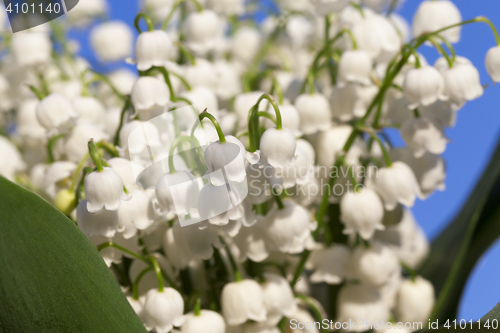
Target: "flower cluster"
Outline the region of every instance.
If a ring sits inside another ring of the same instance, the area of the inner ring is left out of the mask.
[[[444,128],[453,127],[462,105],[484,94],[478,70],[467,58],[456,55],[453,45],[459,41],[463,25],[485,22],[490,26],[499,45],[500,39],[494,26],[484,16],[465,21],[451,0],[421,2],[410,25],[394,11],[400,1],[380,0],[283,0],[256,26],[251,3],[240,0],[143,1],[143,10],[135,17],[136,41],[130,25],[116,21],[94,23],[106,15],[106,0],[85,0],[69,13],[66,21],[47,24],[14,34],[1,42],[8,52],[0,58],[0,123],[6,136],[0,136],[0,174],[42,195],[78,225],[96,247],[121,284],[129,302],[148,330],[161,333],[179,329],[183,333],[263,332],[298,331],[290,329],[289,322],[318,322],[326,318],[342,323],[351,321],[428,323],[436,300],[432,284],[416,273],[429,251],[429,242],[410,210],[417,198],[422,200],[445,187],[445,162],[441,156],[448,143]],[[78,44],[65,36],[69,29],[91,27],[90,42],[97,59],[104,64],[123,60],[133,66],[101,74],[78,54]],[[500,82],[500,45],[488,50],[484,63],[493,81]],[[434,48],[442,56],[431,66],[417,50],[425,44]],[[389,127],[398,130],[406,145],[395,149],[386,133]],[[158,119],[167,119],[170,125],[158,126]],[[341,195],[334,191],[335,185],[344,187]],[[319,332],[317,326],[306,332]]]

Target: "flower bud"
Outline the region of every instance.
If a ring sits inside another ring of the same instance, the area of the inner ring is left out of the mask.
[[[444,80],[442,76],[436,68],[429,66],[412,69],[407,72],[403,86],[403,91],[404,95],[410,104],[407,108],[413,109],[419,106],[419,105],[426,106],[433,104],[438,100],[446,100],[448,99],[444,92]]]
[[[146,295],[143,311],[144,324],[148,330],[154,330],[159,333],[166,333],[171,331],[174,326],[181,326],[184,322],[183,312],[184,310],[184,302],[181,294],[173,288],[167,287],[161,292],[156,289],[151,289]]]
[[[133,36],[131,29],[128,25],[120,21],[111,21],[109,22],[103,23],[93,28],[90,34],[90,41],[93,49],[100,60],[107,62],[122,60],[130,55],[132,50]]]
[[[376,230],[383,230],[384,228],[382,221],[384,213],[383,205],[381,200],[375,191],[368,188],[362,188],[361,192],[349,191],[344,194],[340,200],[341,220],[345,226],[344,233],[348,233],[353,234],[358,233],[363,239],[367,240],[371,238]]]
[[[201,309],[199,315],[192,312],[185,315],[185,320],[182,326],[180,331],[183,333],[197,333],[201,332],[210,333],[226,333],[226,325],[222,316],[218,313],[214,311],[209,310]]]
[[[295,106],[300,116],[300,128],[305,135],[313,134],[319,131],[326,130],[330,125],[331,112],[328,100],[324,95],[316,93],[312,94],[303,94],[297,97],[295,102]]]
[[[413,36],[418,37],[424,34],[433,32],[441,29],[461,22],[462,18],[459,10],[452,2],[447,0],[437,1],[432,1],[429,0],[421,2],[413,18]],[[441,32],[440,35],[446,38],[452,43],[457,43],[460,39],[461,26],[458,26]]]
[[[70,102],[64,97],[58,94],[51,94],[39,102],[36,109],[36,116],[41,125],[51,132],[63,132],[73,124],[78,115],[74,110]]]
[[[87,208],[88,204],[87,199],[84,199],[78,204],[76,214],[77,223],[79,228],[88,236],[96,236],[101,235],[109,238],[114,236],[116,231],[116,227],[118,223],[118,213],[115,211],[111,211],[104,209],[99,210],[94,213],[89,212]]]
[[[500,82],[500,46],[496,46],[489,49],[486,55],[485,62],[486,68],[488,72],[488,73],[494,82]]]
[[[248,320],[253,320],[257,322],[265,321],[267,313],[266,308],[264,305],[264,294],[260,285],[252,280],[246,279],[244,280],[235,282],[231,282],[225,285],[221,294],[221,301],[222,313],[228,325],[233,326],[242,324]]]
[[[296,140],[292,131],[286,128],[279,130],[275,128],[268,128],[261,137],[260,148],[261,156],[264,162],[269,164],[274,167],[278,167],[292,164],[296,149]]]
[[[135,53],[137,64],[137,69],[140,71],[145,71],[154,66],[162,67],[166,65],[171,54],[173,46],[170,36],[164,30],[156,30],[152,31],[146,31],[139,34],[136,42]]]
[[[64,214],[67,215],[71,214],[71,213],[76,206],[75,198],[75,194],[74,191],[66,190],[68,189],[62,189],[56,196],[54,200],[54,206]]]
[[[348,50],[343,53],[340,59],[338,67],[338,83],[339,87],[343,87],[348,83],[358,83],[364,85],[368,85],[371,83],[370,76],[372,68],[372,61],[370,58],[369,54],[364,51],[360,50]]]
[[[406,279],[401,283],[397,297],[396,314],[397,320],[405,323],[408,322],[416,323],[417,322],[421,323],[425,326],[429,318],[435,303],[435,294],[433,285],[427,280],[419,276],[413,281],[410,279]]]
[[[120,199],[126,199],[126,196],[123,190],[123,182],[120,176],[112,169],[105,166],[103,172],[95,171],[86,176],[84,185],[86,198],[88,199],[87,208],[90,213],[94,213],[104,208],[109,211],[117,211],[120,206]]]

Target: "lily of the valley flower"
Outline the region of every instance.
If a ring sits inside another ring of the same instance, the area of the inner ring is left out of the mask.
[[[233,326],[239,325],[244,323],[248,320],[253,320],[257,322],[263,322],[266,318],[267,313],[266,308],[264,305],[264,294],[260,285],[252,280],[247,279],[235,282],[231,282],[225,285],[222,291],[221,298],[222,313],[228,325]]]
[[[462,18],[460,12],[456,6],[450,0],[434,1],[426,0],[420,4],[413,18],[413,36],[418,37],[423,34],[433,32],[441,29],[461,22]],[[441,32],[440,35],[446,38],[452,43],[457,43],[460,39],[461,26],[458,26]]]
[[[166,333],[171,331],[174,326],[179,327],[184,323],[184,318],[183,314],[184,308],[184,302],[181,294],[176,290],[170,287],[165,289],[161,292],[156,289],[152,289],[147,293],[143,309],[144,323],[149,330],[154,330],[159,333]]]
[[[76,217],[79,228],[88,236],[96,236],[101,235],[109,238],[114,236],[115,234],[118,223],[118,212],[104,209],[97,210],[96,212],[90,212],[88,209],[88,202],[86,198],[78,204],[76,212]]]
[[[212,333],[226,333],[226,325],[222,316],[218,313],[214,311],[209,310],[201,309],[198,315],[192,312],[185,315],[185,320],[182,326],[180,331],[183,333],[197,333],[201,332]]]
[[[496,46],[489,49],[486,55],[485,62],[486,68],[488,72],[488,73],[494,82],[500,82],[500,46]]]
[[[92,29],[90,37],[91,44],[99,59],[103,61],[116,61],[121,60],[129,56],[132,50],[133,34],[129,26],[123,22],[119,21],[111,21],[101,24]]]
[[[328,100],[324,95],[317,93],[312,94],[303,94],[297,97],[295,102],[295,106],[300,116],[300,128],[305,135],[312,134],[327,129],[330,125],[331,112]]]
[[[435,303],[435,293],[433,285],[427,280],[419,276],[414,279],[405,279],[401,284],[397,297],[396,312],[397,320],[403,322],[419,322],[425,324],[429,318]]]
[[[369,55],[365,51],[357,50],[348,50],[343,53],[340,59],[338,67],[338,87],[344,87],[348,83],[356,83],[364,85],[367,85],[371,83],[370,75],[372,70],[372,61]]]
[[[406,98],[410,102],[408,108],[413,109],[419,106],[419,105],[426,106],[433,104],[438,100],[447,100],[448,98],[444,92],[445,87],[444,84],[444,80],[440,72],[436,68],[428,66],[409,70],[406,75],[403,86],[403,92]]]
[[[353,191],[349,191],[341,197],[340,206],[341,214],[340,218],[345,226],[344,233],[358,233],[363,239],[367,240],[372,237],[376,230],[383,230],[382,220],[384,215],[384,211],[382,201],[375,191],[365,187],[360,193]]]
[[[261,156],[264,162],[269,164],[274,167],[278,167],[292,164],[296,148],[296,142],[295,137],[292,131],[286,128],[279,130],[275,128],[268,128],[261,137],[260,148]]]
[[[170,101],[170,94],[167,86],[165,82],[157,78],[153,77],[143,76],[137,80],[133,87],[131,95],[131,99],[138,114],[141,115],[147,120],[158,113],[161,114]]]
[[[87,210],[91,213],[95,213],[103,209],[110,211],[117,211],[120,206],[120,201],[128,198],[123,189],[123,182],[119,175],[112,169],[105,166],[103,172],[95,171],[91,173],[86,177],[84,185],[86,198],[87,198]]]
[[[40,101],[36,109],[36,116],[41,125],[51,132],[65,131],[68,128],[73,124],[78,115],[74,110],[70,102],[64,97],[58,94],[51,94]]]
[[[135,49],[135,54],[137,65],[137,69],[140,71],[145,71],[154,66],[163,67],[167,64],[169,57],[171,56],[173,45],[171,38],[164,30],[154,30],[152,31],[145,31],[140,34],[137,39]]]
[[[412,150],[416,158],[423,156],[427,151],[436,154],[441,154],[446,150],[447,140],[442,129],[431,119],[426,117],[419,117],[417,118],[411,118],[404,122],[401,127],[401,135],[409,148]]]

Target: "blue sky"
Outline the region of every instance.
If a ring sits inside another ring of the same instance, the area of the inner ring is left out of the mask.
[[[425,201],[416,203],[413,212],[429,237],[433,238],[445,227],[466,199],[487,163],[500,132],[500,87],[493,85],[486,72],[483,60],[488,49],[495,44],[494,36],[485,24],[474,24],[463,27],[461,41],[455,46],[457,54],[469,58],[479,70],[482,84],[489,84],[482,98],[468,103],[458,113],[457,125],[446,133],[451,142],[444,154],[447,166],[446,192],[437,192]],[[496,243],[479,262],[468,283],[460,308],[459,317],[467,320],[480,318],[500,301],[500,286],[497,279],[500,274],[500,243]],[[500,28],[500,0],[453,0],[461,12],[464,20],[481,15],[487,16],[492,22]],[[131,25],[138,10],[138,0],[108,0],[110,7],[110,19],[119,19]],[[110,69],[110,66],[102,67],[92,57],[88,41],[88,34],[76,31],[70,35],[81,43],[81,55],[90,59],[92,64],[101,70]],[[412,15],[422,0],[407,0],[398,12],[411,23]],[[427,47],[422,47],[421,51],[432,65],[437,57],[436,51]],[[111,67],[122,65],[116,64]]]

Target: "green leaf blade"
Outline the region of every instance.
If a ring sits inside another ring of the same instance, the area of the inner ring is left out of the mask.
[[[129,304],[114,277],[91,242],[70,220],[48,203],[36,195],[0,177],[0,332],[147,332]]]

